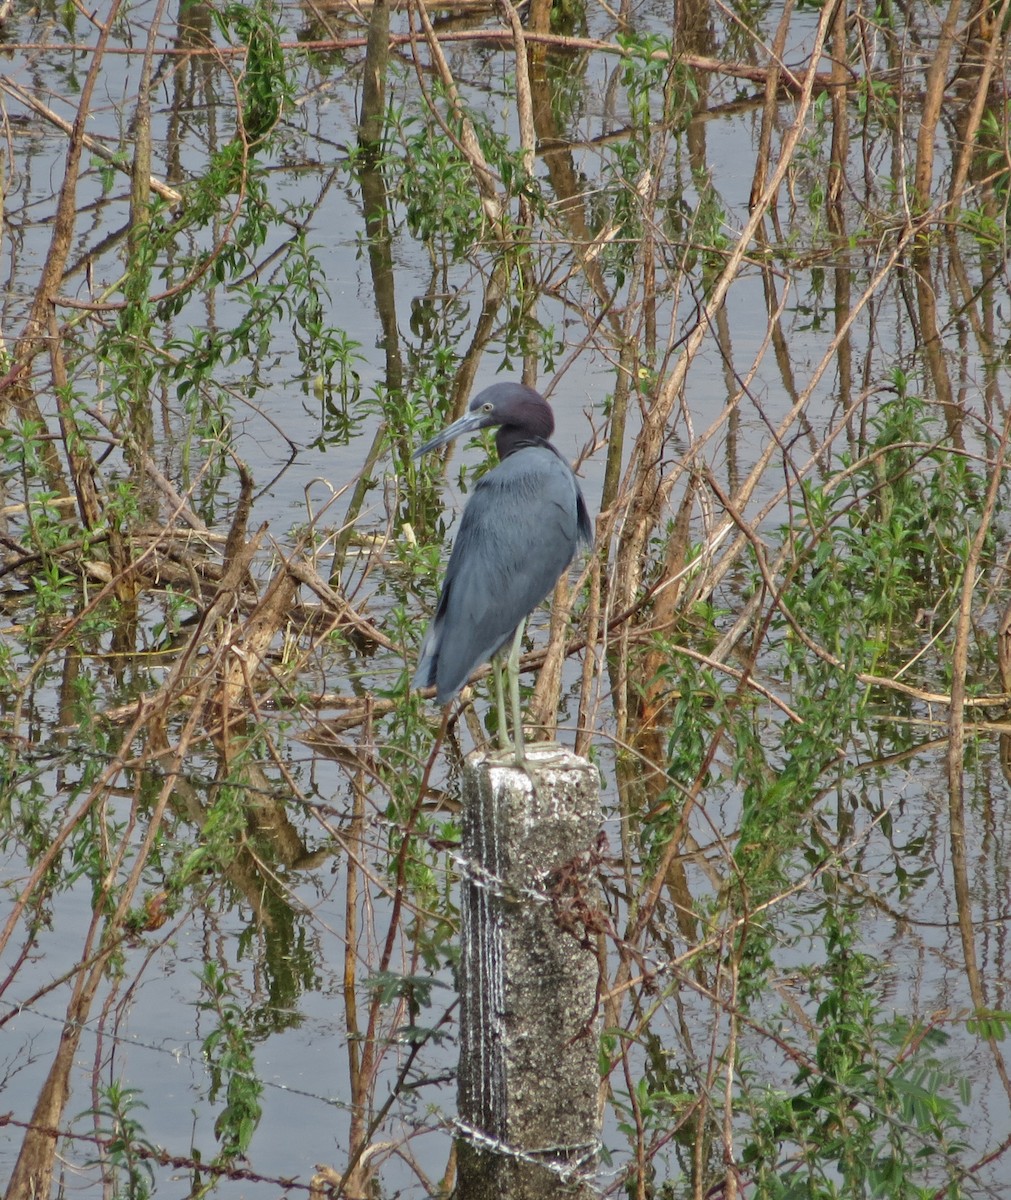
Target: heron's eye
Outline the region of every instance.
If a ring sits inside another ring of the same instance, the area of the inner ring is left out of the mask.
[[[493,406],[491,402],[486,402],[482,407],[482,411],[486,413],[491,413],[493,410]]]

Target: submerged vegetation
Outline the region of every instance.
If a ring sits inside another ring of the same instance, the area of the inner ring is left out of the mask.
[[[112,0],[94,11],[42,5],[5,24],[2,403],[4,631],[0,647],[0,840],[6,901],[0,935],[3,1108],[0,1173],[10,1196],[444,1196],[453,1191],[460,757],[495,733],[482,686],[444,722],[407,684],[438,588],[455,510],[483,461],[414,463],[410,451],[500,371],[547,392],[596,521],[596,545],[527,637],[524,680],[530,721],[598,763],[607,818],[599,884],[602,1154],[588,1187],[632,1199],[1009,1196],[1008,787],[1011,782],[1009,552],[1008,3],[674,6],[561,3],[477,10],[216,3],[130,7]]]

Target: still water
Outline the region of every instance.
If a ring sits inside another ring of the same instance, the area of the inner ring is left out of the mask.
[[[405,690],[461,508],[487,455],[479,444],[454,449],[444,472],[422,475],[409,452],[489,381],[525,377],[546,393],[598,527],[595,551],[528,632],[530,710],[599,765],[606,854],[601,870],[602,1155],[589,1186],[600,1196],[1009,1195],[1007,733],[1000,649],[1007,588],[1007,131],[1002,26],[956,13],[950,42],[933,10],[886,18],[863,7],[741,10],[661,4],[533,6],[514,31],[497,8],[396,11],[346,7],[177,5],[25,10],[6,25],[3,343],[5,347],[2,877],[12,917],[2,936],[0,1180],[49,1153],[47,1195],[304,1196],[319,1163],[340,1175],[361,1156],[370,1195],[444,1195],[452,1178],[460,757],[494,733],[484,683],[440,740],[436,713]],[[67,133],[87,95],[80,177],[69,184]],[[537,652],[571,639],[555,680]],[[370,24],[389,56],[366,62]]]

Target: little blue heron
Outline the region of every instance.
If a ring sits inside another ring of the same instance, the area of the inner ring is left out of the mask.
[[[507,749],[505,710],[499,655],[511,643],[508,661],[516,766],[525,764],[518,675],[521,638],[527,616],[543,601],[572,561],[580,544],[592,542],[592,526],[578,483],[569,466],[548,439],[555,429],[552,411],[539,392],[518,383],[497,383],[480,392],[471,402],[468,413],[416,450],[416,458],[463,434],[498,425],[496,441],[500,463],[479,480],[465,508],[447,568],[437,610],[424,639],[413,686],[435,686],[437,703],[446,704],[461,689],[473,669],[492,658],[495,671],[500,745]]]

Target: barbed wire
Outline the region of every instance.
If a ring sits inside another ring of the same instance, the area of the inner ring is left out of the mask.
[[[266,1088],[270,1088],[319,1102],[328,1106],[350,1112],[354,1111],[355,1105],[338,1097],[328,1096],[273,1080],[265,1079],[254,1073],[231,1068],[220,1068],[233,1077],[254,1082]],[[208,1070],[207,1061],[202,1052],[198,1056],[180,1047],[170,1048],[135,1037],[103,1030],[101,1037],[119,1046],[134,1047],[170,1057],[177,1063],[184,1061]],[[0,1005],[14,1013],[25,1012],[42,1021],[46,1021],[64,1028],[85,1032],[97,1038],[99,1033],[91,1027],[92,1022],[77,1022],[43,1012],[29,1005],[22,1005],[0,997]]]
[[[140,1140],[130,1142],[130,1156],[164,1167],[191,1171],[220,1178],[271,1184],[289,1191],[297,1190],[312,1194],[313,1186],[290,1177],[266,1175],[246,1167],[230,1166],[188,1156],[171,1154],[161,1147],[146,1145]],[[60,1140],[94,1145],[107,1153],[114,1143],[122,1143],[122,1132],[116,1133],[106,1138],[99,1134],[75,1132],[71,1130],[19,1120],[10,1113],[0,1113],[0,1128],[13,1127]]]
[[[458,1118],[451,1122],[452,1126],[462,1137],[485,1150],[503,1157],[547,1170],[566,1183],[586,1182],[591,1172],[596,1174],[596,1161],[603,1147],[600,1139],[572,1145],[560,1144],[525,1150],[511,1145]]]

